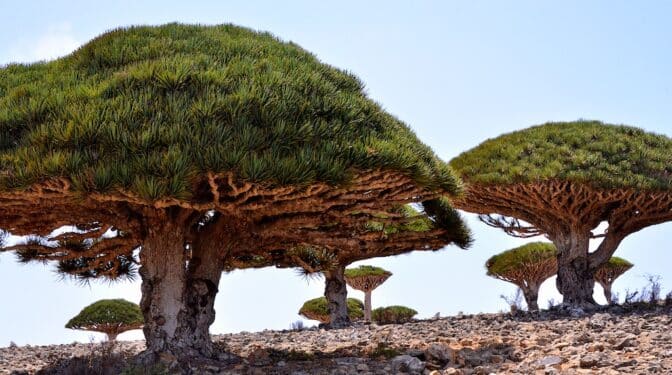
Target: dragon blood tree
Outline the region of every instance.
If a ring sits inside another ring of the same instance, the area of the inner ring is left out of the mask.
[[[215,354],[208,330],[215,317],[213,305],[226,260],[239,254],[279,256],[298,245],[354,248],[360,245],[358,238],[332,237],[333,228],[372,221],[394,222],[396,217],[386,216],[394,206],[458,195],[461,187],[459,178],[402,123],[365,96],[362,83],[351,75],[327,65],[293,43],[285,43],[270,35],[230,25],[202,26],[172,24],[155,27],[136,27],[114,30],[96,38],[68,56],[49,62],[0,68],[0,228],[24,240],[3,247],[16,252],[22,260],[56,261],[60,271],[85,279],[103,277],[118,279],[138,266],[142,282],[141,304],[147,349],[141,359],[148,362],[162,358],[211,357]]]
[[[453,159],[450,163],[461,175],[467,186],[464,196],[453,201],[456,207],[478,214],[485,223],[503,229],[509,234],[522,237],[545,235],[557,246],[558,271],[557,286],[566,304],[589,307],[596,305],[592,297],[595,271],[607,262],[625,237],[648,226],[672,220],[672,140],[666,136],[649,133],[633,127],[610,125],[594,121],[577,121],[566,123],[549,123],[504,135],[491,139]],[[601,241],[595,252],[589,252],[589,240],[600,237]],[[596,227],[603,222],[609,226],[603,233],[595,233]]]
[[[348,285],[357,290],[359,290],[365,293],[365,300],[364,304],[366,321],[371,321],[371,312],[372,308],[371,301],[371,295],[372,291],[384,283],[392,274],[392,273],[381,268],[367,265],[363,265],[356,268],[346,269],[345,272],[345,278]]]
[[[68,321],[64,328],[92,331],[105,333],[109,341],[115,341],[117,336],[122,333],[131,330],[143,328],[143,316],[139,306],[137,304],[121,299],[107,299],[105,300],[100,300],[86,307],[77,315]]]
[[[308,242],[300,243],[315,235],[315,228],[295,227],[289,230],[296,238],[294,247],[288,243],[288,251],[280,253],[272,251],[264,252],[260,255],[242,253],[228,259],[227,270],[243,268],[256,268],[274,266],[281,268],[293,267],[298,268],[303,275],[322,275],[325,279],[325,296],[329,306],[329,328],[342,328],[351,324],[347,310],[347,292],[345,276],[345,267],[354,262],[375,257],[391,256],[409,252],[414,250],[427,251],[439,250],[449,244],[454,244],[465,250],[472,243],[471,233],[456,210],[452,208],[445,197],[422,202],[421,210],[405,205],[398,206],[367,220],[342,221],[339,225],[327,225],[320,228],[320,236],[327,234],[331,238],[320,246],[315,246]],[[361,212],[355,212],[352,219],[360,216]],[[285,238],[290,233],[284,233]]]
[[[321,297],[312,299],[305,302],[298,313],[308,319],[316,320],[324,324],[329,324],[331,319],[328,302],[325,297]],[[350,320],[355,320],[360,319],[364,316],[363,312],[364,304],[360,300],[353,298],[348,298],[346,303],[348,316]]]
[[[538,294],[541,284],[547,279],[556,274],[557,270],[557,252],[556,247],[552,243],[534,242],[512,249],[503,252],[488,259],[486,263],[487,275],[502,280],[515,284],[522,290],[529,311],[538,311]]]
[[[597,269],[595,276],[595,281],[602,286],[607,303],[612,304],[613,303],[612,296],[612,290],[611,290],[613,282],[624,273],[633,267],[633,264],[622,258],[618,257],[612,257],[610,260]]]

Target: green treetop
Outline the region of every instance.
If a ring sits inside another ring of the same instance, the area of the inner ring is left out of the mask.
[[[538,303],[537,303],[539,288],[544,281],[557,273],[557,252],[556,247],[552,243],[540,242],[534,242],[512,249],[503,252],[493,256],[486,261],[487,274],[498,279],[510,282],[518,286],[522,291],[527,303],[528,310],[533,311],[538,310]]]
[[[506,277],[506,275],[517,271],[522,264],[532,264],[549,259],[554,260],[558,251],[552,243],[544,242],[532,242],[503,252],[493,256],[487,260],[486,267],[489,275],[496,276]]]
[[[305,302],[299,311],[299,314],[309,319],[316,320],[326,324],[330,323],[330,313],[328,303],[326,297],[321,297],[312,299]],[[354,298],[347,298],[347,312],[350,320],[357,320],[363,318],[363,309],[364,305],[362,301]]]
[[[348,278],[371,277],[377,277],[381,276],[386,278],[391,277],[392,273],[382,268],[368,265],[362,265],[355,268],[350,268],[345,270],[345,276]]]
[[[612,286],[614,281],[624,273],[631,269],[634,265],[625,259],[618,257],[612,257],[609,261],[602,265],[595,273],[595,279],[603,288],[605,298],[608,304],[615,302],[612,298]]]
[[[549,123],[510,133],[488,140],[453,159],[450,163],[460,174],[467,186],[464,196],[453,200],[456,207],[479,214],[485,223],[502,229],[512,235],[526,237],[546,235],[558,248],[558,289],[563,295],[565,303],[589,307],[595,304],[592,295],[595,271],[610,259],[624,237],[648,226],[672,220],[672,139],[632,127],[606,124],[595,121],[577,121],[566,123]],[[599,237],[603,239],[595,252],[589,252],[589,239]],[[592,232],[605,221],[609,228],[603,233]]]
[[[455,193],[459,188],[458,180],[427,146],[423,145],[406,125],[385,112],[365,95],[363,84],[353,75],[325,64],[295,44],[282,41],[272,35],[231,25],[205,26],[171,24],[157,27],[134,27],[114,30],[94,39],[68,56],[54,61],[27,65],[8,65],[0,71],[0,189],[8,191],[29,187],[48,178],[68,178],[76,191],[107,193],[122,191],[149,202],[164,198],[193,201],[212,200],[209,190],[193,186],[207,180],[208,173],[231,173],[245,181],[276,185],[312,184],[318,182],[341,184],[349,182],[358,170],[384,169],[407,174],[417,183]]]
[[[454,158],[450,163],[460,174],[464,181],[481,185],[496,185],[522,183],[531,183],[547,180],[560,180],[587,184],[597,188],[608,189],[632,188],[671,191],[672,184],[672,140],[666,136],[650,133],[635,127],[605,124],[598,121],[578,121],[563,123],[549,123],[502,135],[486,141]]]
[[[123,299],[108,299],[104,300],[100,300],[86,307],[77,315],[68,321],[66,328],[101,332],[107,334],[108,340],[113,341],[116,339],[117,335],[126,331],[141,328],[143,324],[143,316],[138,305]]]
[[[282,258],[298,245],[322,248],[354,247],[339,235],[337,244],[332,241],[332,228],[347,228],[374,221],[391,225],[400,221],[390,210],[401,205],[455,197],[462,190],[459,178],[402,123],[365,96],[362,83],[350,74],[323,63],[293,43],[283,42],[272,35],[230,25],[202,26],[171,24],[118,29],[99,36],[68,56],[49,62],[0,68],[0,227],[16,235],[32,235],[8,249],[18,251],[22,260],[59,261],[59,270],[85,278],[117,278],[140,265],[148,358],[161,358],[157,354],[168,352],[179,358],[199,353],[209,358],[214,352],[207,329],[214,319],[213,306],[221,273],[230,257],[247,254]],[[449,214],[441,226],[461,222]],[[416,233],[416,237],[434,235],[428,231]],[[70,228],[54,235],[56,228]]]

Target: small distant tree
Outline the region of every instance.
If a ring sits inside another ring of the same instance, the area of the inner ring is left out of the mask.
[[[372,320],[378,324],[402,324],[411,321],[418,311],[404,306],[395,305],[395,306],[382,307],[375,309],[372,313]]]
[[[513,283],[519,287],[525,298],[529,311],[538,311],[538,292],[541,285],[545,280],[553,276],[557,271],[556,247],[552,243],[538,242],[534,242],[512,249],[505,251],[490,258],[486,263],[487,275],[502,280]]]
[[[613,304],[612,295],[612,285],[615,280],[624,273],[633,267],[633,264],[622,258],[616,257],[612,257],[608,262],[604,264],[596,271],[595,278],[596,282],[600,284],[604,291],[604,295],[608,304]]]
[[[364,309],[365,307],[364,317],[366,321],[371,321],[371,295],[372,291],[385,282],[392,274],[392,273],[381,268],[367,265],[364,265],[359,267],[345,270],[345,277],[347,284],[353,288],[364,292],[365,294]]]
[[[305,302],[298,313],[308,319],[320,321],[321,323],[328,324],[331,322],[329,306],[327,299],[323,296],[318,298],[312,299]],[[353,298],[347,298],[347,308],[349,319],[352,321],[361,319],[363,316],[363,309],[364,305],[361,300]]]
[[[143,316],[139,306],[137,304],[121,299],[104,299],[96,302],[86,307],[77,315],[71,319],[65,326],[66,328],[73,329],[100,332],[106,334],[108,341],[115,341],[117,336],[122,333],[130,330],[141,329],[143,325]]]

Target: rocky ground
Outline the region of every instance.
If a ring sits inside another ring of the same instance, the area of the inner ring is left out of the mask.
[[[660,307],[630,311],[616,307],[588,315],[577,312],[545,312],[534,315],[485,314],[460,316],[385,326],[365,325],[339,330],[268,331],[214,336],[214,340],[222,349],[235,355],[226,365],[214,363],[193,365],[193,373],[236,374],[381,374],[398,373],[439,374],[672,374],[672,307]],[[67,373],[64,368],[70,368],[70,373],[82,373],[81,363],[74,365],[73,357],[90,364],[96,356],[103,364],[110,351],[99,345],[83,344],[11,347],[0,349],[0,374]],[[121,342],[113,352],[125,358],[141,351],[145,345],[141,342]]]

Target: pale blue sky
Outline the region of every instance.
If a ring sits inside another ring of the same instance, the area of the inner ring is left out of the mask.
[[[0,64],[51,58],[66,54],[91,38],[113,27],[135,24],[158,24],[175,21],[212,24],[229,22],[271,32],[284,39],[295,41],[327,63],[352,71],[365,82],[370,96],[410,125],[422,139],[446,160],[492,136],[551,120],[595,119],[638,126],[650,131],[672,135],[672,1],[574,1],[552,2],[528,1],[350,1],[328,2],[304,1],[103,1],[3,1],[0,11]],[[418,309],[420,317],[442,314],[493,312],[506,308],[499,294],[512,294],[514,286],[485,276],[483,264],[493,254],[523,243],[468,217],[477,242],[467,252],[451,247],[436,253],[419,253],[365,262],[386,267],[395,275],[374,292],[373,305],[403,304]],[[11,253],[0,255],[0,347],[13,340],[18,344],[42,344],[89,340],[89,334],[67,330],[61,327],[85,305],[101,298],[120,297],[139,302],[139,283],[78,285],[70,281],[59,281],[49,266],[16,264]],[[296,312],[304,300],[322,295],[321,281],[306,282],[290,270],[271,269],[237,272],[223,276],[216,305],[217,317],[210,331],[217,333],[286,328],[299,317]],[[637,265],[614,285],[617,292],[642,287],[645,274],[660,274],[665,292],[672,283],[671,260],[672,224],[664,224],[630,236],[616,253]],[[541,306],[551,297],[557,297],[552,280],[542,287]],[[119,338],[141,338],[137,330]],[[361,292],[351,291],[352,296],[362,298]]]

